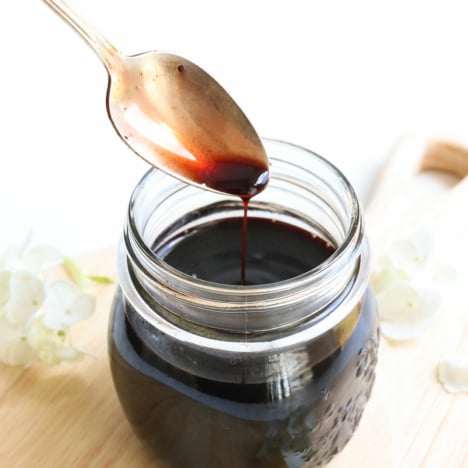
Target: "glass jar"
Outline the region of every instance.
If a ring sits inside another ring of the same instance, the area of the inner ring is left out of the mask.
[[[320,265],[294,277],[271,283],[243,286],[206,281],[177,270],[155,253],[185,233],[221,219],[233,219],[242,216],[242,201],[187,185],[156,170],[150,170],[134,190],[129,207],[128,217],[118,255],[119,287],[114,300],[109,333],[110,361],[115,386],[123,408],[136,433],[164,467],[191,468],[301,467],[325,464],[346,444],[359,422],[373,385],[378,343],[375,306],[369,287],[369,252],[360,207],[353,189],[339,170],[319,156],[298,146],[272,140],[264,141],[271,163],[271,179],[266,190],[250,201],[249,216],[283,224],[319,237],[335,249]],[[187,253],[204,257],[211,245]],[[278,245],[277,249],[287,256],[290,245]]]

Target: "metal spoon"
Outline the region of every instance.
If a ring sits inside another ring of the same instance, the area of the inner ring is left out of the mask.
[[[194,63],[175,55],[159,52],[148,52],[132,56],[122,55],[113,45],[60,0],[42,0],[75,30],[96,53],[106,68],[109,76],[107,95],[107,108],[109,117],[116,131],[127,145],[138,155],[151,164],[191,184],[202,185],[214,190],[249,198],[263,189],[269,178],[269,162],[261,141],[249,120],[225,90],[209,75]]]

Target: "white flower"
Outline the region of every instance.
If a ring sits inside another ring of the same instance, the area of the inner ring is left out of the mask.
[[[66,330],[57,330],[47,327],[42,316],[37,319],[35,320],[28,331],[27,340],[32,349],[36,352],[39,359],[47,365],[54,365],[59,363],[63,360],[71,361],[80,359],[84,354],[72,346],[70,337]]]
[[[64,361],[76,361],[80,359],[84,356],[84,353],[80,351],[76,348],[74,346],[68,345],[70,346],[64,346],[56,349],[55,353],[56,357],[59,361],[59,362]]]
[[[9,248],[0,255],[0,269],[17,270],[24,270],[36,274],[45,269],[62,261],[63,257],[59,250],[55,247],[46,245],[31,247],[29,247],[31,236],[28,236],[26,240],[21,245],[12,247]]]
[[[26,365],[37,359],[37,353],[29,344],[26,337],[28,328],[34,319],[43,302],[45,294],[44,284],[41,279],[34,274],[23,270],[5,270],[0,270],[0,361],[10,365]]]
[[[468,356],[464,355],[465,356],[458,355],[449,358],[441,362],[438,367],[438,378],[440,382],[449,393],[468,392]]]
[[[49,365],[57,364],[62,361],[74,361],[82,357],[83,353],[72,345],[69,329],[77,323],[88,318],[93,314],[95,306],[95,298],[83,292],[72,282],[64,280],[47,283],[38,275],[43,269],[58,262],[64,262],[64,258],[56,248],[48,246],[29,247],[29,238],[22,245],[10,248],[0,255],[0,361],[9,365],[26,365],[38,359]]]
[[[11,273],[7,270],[0,270],[0,310],[5,306],[8,301],[10,297],[10,283]]]
[[[26,323],[41,306],[44,299],[44,285],[40,278],[30,272],[24,271],[18,271],[0,270],[0,316],[4,316],[10,323],[20,325]]]
[[[14,327],[10,325],[0,326],[0,360],[6,364],[14,366],[19,365],[27,365],[37,359],[37,354],[31,347],[28,342],[22,327]]]
[[[417,288],[408,283],[400,282],[393,285],[382,292],[376,295],[377,305],[381,321],[380,326],[382,333],[389,338],[398,340],[402,340],[414,338],[430,326],[433,322],[434,317],[440,306],[441,301],[439,295],[433,291],[420,289]]]
[[[458,279],[458,273],[455,269],[448,265],[438,262],[434,262],[433,265],[432,279],[437,282],[448,283],[448,284],[453,283]]]
[[[393,263],[399,266],[399,268],[410,273],[420,270],[427,264],[432,248],[432,240],[429,234],[423,231],[412,234],[409,238],[396,240],[389,246],[389,255]]]
[[[452,269],[434,261],[431,256],[432,244],[430,236],[427,232],[420,232],[407,238],[395,240],[388,248],[388,253],[378,259],[378,268],[373,272],[372,285],[376,296],[378,313],[380,320],[380,328],[383,334],[389,338],[397,340],[413,339],[433,324],[435,313],[441,308],[441,298],[445,296],[446,284],[454,281],[456,275]]]
[[[395,283],[402,281],[411,281],[411,276],[403,270],[392,263],[390,258],[386,256],[380,259],[381,268],[378,272],[373,274],[372,283],[373,288],[375,293],[379,293],[390,287]]]
[[[94,313],[95,303],[95,299],[92,295],[84,293],[74,284],[69,281],[61,280],[54,283],[48,288],[44,306],[45,311],[44,318],[44,322],[49,328],[57,330],[64,329],[89,318]]]

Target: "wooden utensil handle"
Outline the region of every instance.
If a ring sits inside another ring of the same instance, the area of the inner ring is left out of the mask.
[[[461,179],[468,175],[468,148],[445,140],[434,140],[416,136],[409,136],[399,141],[392,151],[377,180],[371,202],[367,208],[366,216],[370,223],[381,218],[390,208],[404,198],[409,186],[412,182],[417,173],[432,170],[451,174]]]
[[[427,146],[422,158],[420,168],[421,171],[432,170],[450,173],[460,178],[461,179],[468,175],[468,148],[452,142],[440,140],[428,141]]]

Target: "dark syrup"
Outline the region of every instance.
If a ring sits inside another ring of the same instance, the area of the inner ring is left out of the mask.
[[[208,355],[179,343],[150,327],[119,294],[114,303],[110,337],[110,352],[112,373],[118,394],[128,419],[160,463],[169,468],[283,468],[301,465],[308,460],[312,465],[326,463],[350,438],[359,421],[373,383],[377,344],[374,305],[370,295],[356,308],[351,337],[342,348],[336,330],[331,330],[316,340],[279,354],[254,356],[241,353],[235,356],[213,352]],[[306,231],[281,222],[252,218],[249,222],[246,256],[246,279],[249,284],[274,283],[302,274],[326,260],[334,250],[326,242]],[[239,236],[242,232],[242,218],[237,218],[204,225],[166,242],[156,253],[176,268],[202,279],[227,284],[239,284]]]
[[[187,231],[178,237],[170,239],[157,253],[170,265],[181,271],[201,279],[217,283],[246,285],[265,284],[281,281],[309,271],[327,259],[334,251],[332,245],[324,241],[316,235],[281,222],[268,219],[248,217],[248,202],[244,202],[243,217],[222,220]],[[291,244],[286,255],[284,252],[284,243]],[[210,249],[206,250],[208,244]]]
[[[267,160],[251,160],[247,161],[232,155],[229,158],[225,157],[222,163],[218,159],[215,164],[202,162],[202,169],[197,168],[197,172],[202,175],[200,182],[212,189],[225,193],[238,196],[247,201],[254,196],[261,192],[266,186],[269,180],[269,168]],[[195,173],[193,173],[191,178],[195,178]]]
[[[219,191],[240,197],[243,204],[243,209],[242,232],[240,236],[241,243],[240,262],[240,284],[246,285],[246,255],[247,241],[248,219],[248,208],[251,198],[264,190],[269,180],[269,173],[268,160],[259,158],[247,161],[232,156],[226,159],[223,163],[207,164],[203,171],[198,171],[203,174],[202,181],[206,186]]]
[[[193,160],[185,157],[177,157],[173,158],[172,168],[176,173],[216,191],[241,197],[244,209],[243,222],[243,232],[239,239],[242,244],[240,259],[241,268],[240,273],[240,282],[244,285],[245,273],[245,262],[246,234],[248,221],[247,217],[248,207],[250,199],[265,189],[270,177],[268,158],[262,146],[259,142],[251,148],[256,150],[243,155],[232,152],[225,152],[220,156],[211,152],[199,151],[192,152]],[[191,148],[190,144],[186,141],[185,148]],[[209,153],[209,158],[205,157]]]
[[[256,153],[249,153],[249,157],[237,155],[233,153],[225,153],[222,158],[212,154],[208,161],[203,158],[195,158],[189,165],[184,158],[180,158],[181,164],[176,171],[181,174],[185,172],[188,178],[217,191],[241,197],[243,205],[243,213],[242,232],[239,238],[241,243],[240,262],[240,284],[245,284],[246,258],[246,253],[248,222],[248,208],[250,199],[265,189],[270,177],[268,159],[262,145],[259,143]]]
[[[156,254],[176,269],[200,279],[216,283],[233,285],[242,283],[250,285],[269,284],[289,279],[311,270],[325,261],[334,251],[334,247],[313,233],[282,222],[261,218],[249,217],[246,230],[245,214],[243,218],[231,218],[205,224],[184,232],[178,236],[171,238],[158,248]],[[240,258],[244,259],[244,272],[242,280],[239,274]],[[239,242],[245,236],[245,242]]]

